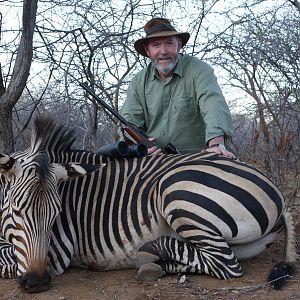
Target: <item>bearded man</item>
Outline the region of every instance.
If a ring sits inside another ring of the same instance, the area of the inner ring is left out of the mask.
[[[143,56],[150,58],[150,64],[134,76],[128,88],[126,100],[121,110],[123,117],[143,131],[151,140],[155,140],[156,145],[148,150],[148,154],[159,154],[166,145],[171,142],[182,153],[194,153],[204,150],[234,158],[234,154],[227,150],[224,144],[226,139],[232,135],[233,131],[232,120],[230,112],[213,70],[207,63],[195,57],[180,52],[191,36],[188,32],[179,32],[171,25],[170,21],[164,18],[153,18],[144,25],[146,36],[137,40],[134,45],[137,52]]]

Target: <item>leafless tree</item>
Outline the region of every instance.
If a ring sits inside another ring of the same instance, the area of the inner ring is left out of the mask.
[[[16,55],[17,56],[10,58],[14,60],[11,65],[14,65],[11,75],[6,74],[6,78],[10,77],[9,82],[4,80],[3,71],[0,69],[0,116],[1,114],[0,123],[0,152],[10,152],[14,150],[12,123],[13,120],[12,113],[13,108],[19,99],[26,85],[26,82],[28,78],[33,54],[33,37],[36,17],[38,0],[23,0],[23,7],[22,30],[19,44]]]
[[[121,2],[107,1],[73,0],[69,1],[57,0],[41,0],[35,33],[33,63],[35,67],[30,79],[20,101],[14,106],[13,116],[15,121],[15,143],[20,147],[31,119],[36,112],[55,113],[55,117],[71,126],[75,126],[79,133],[79,147],[94,149],[115,139],[113,127],[115,123],[105,114],[103,110],[93,103],[79,86],[79,82],[87,81],[106,102],[118,110],[125,96],[128,83],[136,72],[148,63],[147,59],[137,55],[133,47],[133,42],[143,34],[143,26],[146,20],[154,16],[160,16],[171,18],[177,29],[189,31],[192,36],[184,51],[207,61],[214,67],[217,75],[224,85],[225,95],[236,92],[236,106],[243,107],[234,117],[236,124],[236,131],[233,142],[238,155],[243,159],[250,159],[263,162],[263,167],[271,172],[278,166],[284,167],[295,162],[299,145],[299,49],[299,38],[297,34],[299,15],[299,1],[279,1],[272,3],[260,0],[242,1],[226,1],[226,6],[215,0],[204,1],[164,0],[147,1],[135,0]],[[9,72],[6,72],[3,82],[7,82]],[[174,9],[179,13],[173,14]]]
[[[247,9],[245,14],[231,25],[231,29],[226,32],[215,41],[214,46],[217,51],[214,58],[215,64],[219,64],[230,75],[230,86],[244,92],[244,97],[249,100],[248,117],[254,120],[253,124],[252,137],[249,141],[249,151],[256,151],[251,153],[251,157],[264,162],[263,168],[274,174],[278,172],[278,179],[282,175],[281,171],[294,162],[291,157],[299,158],[299,140],[297,136],[299,129],[299,88],[299,64],[300,60],[299,45],[299,17],[287,6],[273,7],[262,12],[253,11],[253,7]]]

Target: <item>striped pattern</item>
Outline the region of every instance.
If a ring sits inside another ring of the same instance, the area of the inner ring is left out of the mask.
[[[37,271],[47,265],[47,256],[52,227],[55,220],[61,209],[61,198],[57,190],[57,183],[54,174],[53,168],[50,164],[46,153],[38,147],[30,150],[20,159],[15,161],[15,171],[13,175],[8,177],[8,186],[13,187],[9,189],[4,188],[4,192],[2,202],[1,226],[2,230],[1,235],[14,246],[14,253],[18,262],[17,277],[31,269],[32,264]],[[0,249],[5,258],[11,251],[11,247],[7,247],[4,243]],[[7,252],[4,248],[8,248]]]
[[[0,237],[0,277],[3,278],[13,278],[16,276],[17,266],[17,262],[14,256],[14,249],[12,244],[8,242],[4,239]]]
[[[17,206],[20,210],[22,200],[26,208],[20,217],[8,199],[9,194],[4,194],[1,206],[3,218],[1,220],[2,236],[16,247],[14,252],[18,265],[18,275],[23,277],[31,271],[33,264],[41,266],[38,272],[44,275],[46,258],[52,274],[61,274],[71,264],[99,270],[107,270],[134,267],[136,263],[140,267],[139,276],[144,279],[157,270],[157,277],[167,273],[192,272],[211,275],[223,279],[241,276],[242,272],[237,258],[246,254],[248,258],[254,256],[264,250],[256,247],[257,242],[269,244],[284,225],[288,228],[286,261],[295,262],[295,238],[292,226],[292,220],[286,209],[283,197],[277,187],[259,171],[247,164],[210,154],[202,154],[170,156],[164,155],[130,159],[111,159],[86,151],[71,150],[71,146],[74,140],[74,132],[62,127],[55,127],[52,121],[39,120],[34,134],[30,150],[12,156],[21,166],[23,181],[16,181],[10,184],[5,176],[1,177],[3,189],[10,193],[14,185],[14,201],[21,201]],[[106,164],[98,170],[82,177],[68,181],[60,182],[56,188],[53,163],[65,163],[70,161],[87,164]],[[42,187],[43,193],[25,193],[28,188],[34,189],[34,185],[40,192]],[[42,234],[44,245],[38,245]],[[47,127],[52,129],[46,132],[41,129]],[[45,233],[40,232],[37,228],[44,228]],[[49,247],[46,245],[50,237]]]

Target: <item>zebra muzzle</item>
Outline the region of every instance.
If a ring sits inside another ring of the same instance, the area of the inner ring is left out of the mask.
[[[51,285],[51,278],[48,272],[44,272],[41,277],[40,275],[39,275],[35,272],[29,272],[31,273],[27,273],[23,276],[19,276],[18,278],[18,282],[21,288],[28,293],[37,293],[46,291],[50,289]]]

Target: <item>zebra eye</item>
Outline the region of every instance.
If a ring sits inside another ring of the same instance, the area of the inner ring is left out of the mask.
[[[13,207],[13,214],[18,217],[22,217],[22,215],[21,210],[17,209],[14,209]]]
[[[19,207],[17,207],[13,202],[11,205],[13,214],[18,217],[21,217],[22,216],[21,209],[20,211]]]

